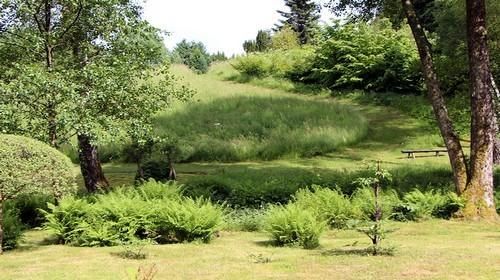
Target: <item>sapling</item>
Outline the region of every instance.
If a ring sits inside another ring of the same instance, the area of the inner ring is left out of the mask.
[[[370,250],[373,255],[377,255],[383,251],[388,254],[392,254],[393,248],[381,248],[380,245],[381,240],[385,238],[387,234],[395,231],[397,229],[383,229],[382,226],[383,222],[380,220],[382,213],[380,209],[379,200],[380,182],[383,180],[391,180],[391,174],[385,170],[381,170],[379,161],[377,164],[377,170],[374,177],[366,178],[360,178],[356,180],[357,183],[366,186],[373,186],[375,202],[374,206],[375,208],[375,214],[372,222],[367,223],[368,227],[366,228],[360,228],[356,229],[357,231],[365,234],[369,237],[372,242],[372,247],[371,245]]]

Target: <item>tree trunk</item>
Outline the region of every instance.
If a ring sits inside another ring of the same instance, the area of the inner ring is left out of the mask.
[[[486,15],[485,0],[466,0],[466,11],[470,84],[471,96],[471,153],[470,180],[463,195],[466,199],[466,205],[463,211],[463,217],[470,219],[476,219],[480,218],[491,219],[495,219],[498,217],[494,201],[493,192],[493,171],[494,123],[493,93],[490,75],[489,53],[487,44]]]
[[[169,172],[168,176],[168,180],[171,180],[176,181],[177,179],[176,171],[175,171],[173,163],[174,161],[172,156],[168,155],[167,157],[168,161],[167,163]]]
[[[2,245],[3,243],[3,200],[0,200],[0,255],[4,254],[3,253]]]
[[[467,184],[468,172],[465,158],[459,138],[455,131],[447,110],[438,82],[437,75],[434,67],[432,55],[431,46],[426,36],[421,23],[417,16],[416,11],[411,0],[401,0],[403,5],[408,22],[410,26],[416,43],[420,58],[427,90],[441,134],[443,138],[448,151],[450,162],[452,168],[456,193],[460,195],[465,189]]]
[[[500,165],[500,125],[499,121],[500,115],[500,104],[499,106],[500,98],[500,92],[494,80],[493,76],[490,71],[490,77],[493,96],[494,116],[494,143],[493,160],[495,165]]]
[[[98,155],[98,148],[90,143],[90,140],[88,136],[84,134],[78,134],[79,148],[79,157],[81,172],[85,182],[85,186],[89,192],[92,192],[101,189],[105,189],[109,188],[109,184],[104,175]]]

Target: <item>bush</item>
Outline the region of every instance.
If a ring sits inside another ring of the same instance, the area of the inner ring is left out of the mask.
[[[212,238],[216,229],[220,226],[223,214],[223,207],[213,204],[208,200],[201,198],[194,199],[190,198],[184,198],[179,201],[172,200],[165,202],[159,207],[159,211],[155,215],[155,219],[159,222],[155,225],[155,229],[159,236],[159,240],[166,242],[199,242],[208,243]]]
[[[235,58],[231,64],[235,69],[243,75],[250,77],[259,77],[261,78],[267,76],[271,73],[272,63],[269,58],[263,55],[259,54],[253,54],[253,53],[246,56],[242,56]]]
[[[7,208],[15,210],[21,220],[22,224],[28,228],[33,228],[41,226],[44,221],[44,215],[39,209],[48,210],[47,203],[53,203],[55,198],[53,196],[45,195],[22,195],[14,199],[10,200],[5,203]]]
[[[224,228],[231,230],[250,231],[258,231],[264,229],[264,222],[266,214],[266,210],[262,209],[243,208],[239,209],[234,209],[228,212],[225,216],[224,223],[225,221]]]
[[[454,193],[450,192],[443,194],[440,192],[428,191],[424,193],[417,188],[403,197],[402,204],[396,206],[394,209],[393,219],[403,221],[413,221],[429,219],[433,217],[450,219],[454,213],[464,207],[465,203],[463,199],[459,197]]]
[[[330,30],[331,38],[320,45],[315,58],[313,77],[326,86],[333,88],[339,88],[360,89],[374,91],[391,91],[404,93],[422,91],[422,77],[419,71],[419,61],[417,52],[408,28],[396,31],[392,29],[388,21],[384,20],[379,23],[370,25],[366,23],[347,24],[342,26],[338,25]]]
[[[356,190],[351,197],[352,207],[357,210],[356,217],[359,217],[360,219],[373,221],[376,215],[375,210],[375,197],[373,188],[368,187],[364,187]],[[401,202],[395,190],[379,190],[379,208],[382,214],[381,218],[384,219],[391,217],[395,207],[401,203]]]
[[[360,218],[355,214],[356,210],[351,205],[349,198],[338,191],[324,188],[313,184],[312,189],[300,189],[294,196],[294,204],[298,207],[311,212],[320,220],[326,220],[331,227],[338,228],[346,228],[349,220]]]
[[[164,181],[168,180],[169,170],[168,164],[166,160],[154,159],[149,159],[142,164],[144,175],[144,180],[146,181],[150,179],[157,181]],[[137,170],[134,180],[135,184],[138,185],[142,183],[140,177],[139,170]]]
[[[223,214],[223,208],[203,199],[194,199],[182,197],[180,189],[175,183],[164,184],[151,180],[137,188],[119,188],[108,193],[91,195],[86,199],[64,198],[57,207],[49,203],[50,211],[44,211],[47,221],[43,227],[50,231],[62,243],[67,243],[79,246],[109,246],[142,242],[187,242],[196,241],[209,242],[214,232],[219,225]]]
[[[299,246],[305,249],[312,249],[319,246],[319,238],[327,226],[327,221],[319,219],[316,214],[311,211],[306,210],[295,204],[288,204],[285,206],[271,206],[267,217],[266,226],[266,231],[270,234],[273,241],[280,246],[286,245],[290,246]]]
[[[23,231],[25,228],[20,219],[16,209],[6,209],[6,206],[3,212],[3,238],[1,246],[3,250],[11,250],[16,248],[21,240],[22,239]]]

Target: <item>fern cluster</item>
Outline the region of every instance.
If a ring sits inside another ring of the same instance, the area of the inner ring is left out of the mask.
[[[181,195],[180,187],[173,183],[163,184],[152,180],[137,188],[122,188],[116,189],[106,194],[99,194],[85,198],[64,197],[58,205],[49,204],[49,211],[44,211],[46,220],[43,227],[51,232],[60,242],[81,246],[109,246],[142,242],[154,242],[161,243],[198,241],[203,242],[209,242],[222,219],[223,207],[213,204],[209,200],[188,198]]]

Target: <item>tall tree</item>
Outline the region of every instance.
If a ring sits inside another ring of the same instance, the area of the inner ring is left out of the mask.
[[[474,19],[468,19],[469,24],[468,31],[471,27],[477,34],[468,33],[469,47],[474,48],[472,52],[469,48],[469,56],[482,55],[481,59],[476,60],[470,59],[470,70],[481,71],[470,77],[478,80],[471,83],[471,102],[473,113],[472,117],[471,136],[471,154],[470,166],[467,165],[461,145],[450,118],[440,88],[433,60],[432,47],[424,30],[424,24],[421,20],[414,5],[417,0],[400,0],[408,23],[412,30],[419,54],[429,97],[431,101],[441,134],[448,150],[451,165],[457,194],[464,196],[467,200],[467,206],[463,213],[465,217],[473,219],[480,217],[491,219],[497,218],[493,196],[493,174],[492,170],[493,160],[492,152],[493,134],[493,122],[492,90],[484,84],[486,75],[490,81],[488,58],[488,50],[486,46],[486,36],[485,13],[468,10],[479,8],[484,4],[484,0],[472,0],[475,4],[468,4],[467,9]],[[360,16],[357,18],[372,19],[389,10],[396,11],[394,0],[361,1],[353,0],[332,0],[328,3],[333,11],[343,12],[342,8],[349,8]]]
[[[87,189],[91,191],[108,185],[100,166],[97,147],[103,133],[113,134],[123,129],[134,120],[148,120],[149,116],[167,105],[170,97],[177,94],[172,87],[173,81],[161,66],[164,50],[161,37],[156,30],[141,18],[141,6],[132,0],[118,1],[84,0],[1,0],[0,5],[0,57],[7,57],[10,52],[20,55],[0,67],[0,72],[4,78],[0,83],[2,97],[0,107],[9,109],[0,113],[1,129],[7,132],[23,133],[45,141],[56,147],[76,135],[79,143],[81,169]],[[165,78],[156,81],[150,78],[154,75]],[[9,121],[14,114],[17,118]]]
[[[289,12],[278,10],[277,12],[286,19],[279,20],[280,24],[276,25],[275,31],[277,31],[284,27],[285,25],[289,25],[296,32],[299,39],[301,45],[309,44],[314,36],[314,30],[317,25],[318,21],[320,17],[320,12],[321,6],[313,1],[309,0],[284,0],[285,4],[290,10]]]
[[[465,216],[470,217],[474,217],[478,216],[488,218],[493,218],[497,216],[493,195],[493,158],[494,136],[495,129],[494,124],[493,90],[492,87],[487,39],[486,16],[486,7],[485,0],[466,0],[466,8],[469,68],[471,99],[471,140],[471,169],[469,182],[463,194],[467,200],[464,212]]]

